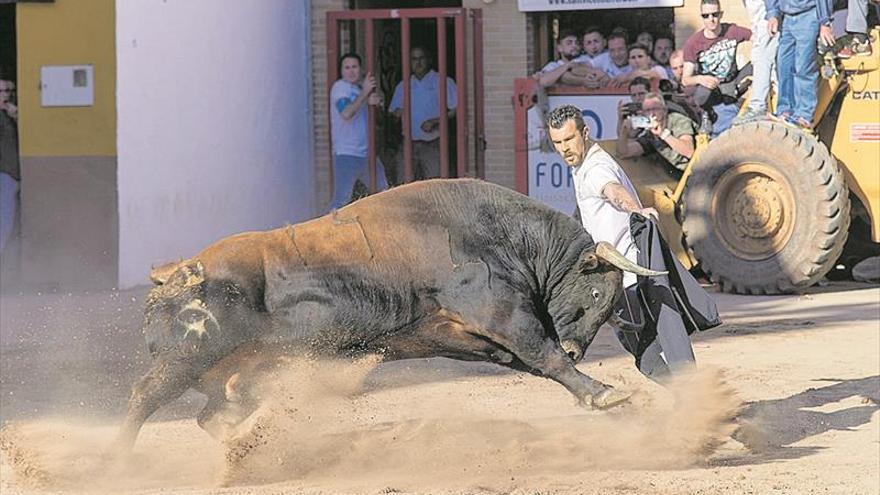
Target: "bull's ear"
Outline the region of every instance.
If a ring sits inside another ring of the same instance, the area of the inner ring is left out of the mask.
[[[595,252],[584,252],[578,261],[578,271],[583,274],[591,273],[591,272],[595,271],[599,264],[599,259]]]
[[[164,285],[181,264],[181,261],[176,261],[163,264],[157,267],[152,267],[149,278],[156,285]]]

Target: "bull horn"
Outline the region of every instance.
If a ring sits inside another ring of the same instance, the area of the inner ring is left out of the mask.
[[[647,277],[665,275],[669,273],[666,271],[655,271],[641,266],[631,261],[618,251],[610,244],[604,241],[600,241],[596,248],[596,255],[618,268],[624,271],[631,272],[638,275]]]

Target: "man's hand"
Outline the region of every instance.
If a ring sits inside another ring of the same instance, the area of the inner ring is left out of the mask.
[[[439,118],[434,118],[432,119],[428,119],[422,122],[421,126],[421,130],[426,133],[431,133],[439,127]]]
[[[822,25],[820,28],[820,32],[819,37],[821,41],[825,43],[827,47],[833,46],[835,42],[835,39],[833,34],[832,27],[828,25]]]
[[[648,207],[640,210],[638,213],[647,218],[649,218],[655,221],[659,221],[659,214],[654,207]]]
[[[772,36],[777,34],[779,29],[779,20],[777,17],[773,17],[768,20],[767,28],[768,27],[769,34]]]
[[[376,89],[376,84],[375,79],[372,73],[367,73],[362,84],[362,93],[368,95],[372,93]]]
[[[0,105],[0,111],[4,111],[8,116],[14,120],[17,120],[17,106],[10,102],[6,102]]]
[[[707,75],[700,75],[695,77],[699,85],[703,86],[709,89],[715,89],[719,84],[719,79],[713,76]]]

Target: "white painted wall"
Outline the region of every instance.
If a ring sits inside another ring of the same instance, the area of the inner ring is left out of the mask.
[[[236,232],[272,228],[311,217],[317,212],[312,159],[312,115],[310,91],[309,3],[298,0],[117,0],[117,68],[119,227],[119,284],[122,288],[147,283],[150,265],[190,257],[213,241]]]

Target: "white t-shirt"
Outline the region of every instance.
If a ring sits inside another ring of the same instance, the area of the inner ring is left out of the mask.
[[[439,75],[436,71],[431,70],[420,79],[411,74],[410,79],[411,121],[411,136],[413,140],[432,141],[439,138],[439,127],[431,133],[422,132],[421,124],[426,120],[440,117],[438,101]],[[446,90],[447,108],[452,109],[456,108],[457,92],[453,78],[447,77],[446,84]],[[402,82],[397,84],[388,110],[392,112],[403,107],[403,91]]]
[[[587,54],[582,54],[573,60],[576,63],[588,63],[595,68],[603,71],[607,71],[607,67],[612,64],[610,57],[607,51],[604,51],[595,56],[591,56]]]
[[[641,205],[635,188],[624,172],[611,156],[595,143],[590,147],[582,164],[574,168],[573,175],[575,192],[583,226],[596,242],[605,241],[612,245],[631,261],[637,262],[637,249],[629,230],[629,213],[618,209],[602,194],[603,187],[612,182],[622,185],[636,200]],[[626,287],[636,282],[635,274],[624,272],[624,286]]]
[[[361,87],[341,79],[333,84],[330,97],[331,117],[331,133],[333,153],[337,155],[346,155],[360,157],[366,157],[368,153],[367,138],[367,106],[366,102],[360,107],[351,120],[346,121],[341,114],[342,110],[349,104],[353,103],[361,92]]]
[[[628,64],[622,67],[618,67],[612,62],[602,69],[611,77],[615,77],[619,75],[626,74],[632,71],[632,67]]]

